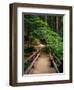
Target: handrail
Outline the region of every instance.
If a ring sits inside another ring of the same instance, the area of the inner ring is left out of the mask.
[[[59,73],[59,70],[54,60],[52,60],[52,62],[57,73]]]
[[[28,59],[24,61],[26,62],[23,63],[25,63],[38,53],[40,50],[37,50],[37,51],[33,53],[30,57],[26,58]]]
[[[55,56],[56,59],[59,64],[61,64],[61,62],[58,58],[58,57]]]
[[[36,57],[33,61],[25,72],[26,75],[31,69],[34,64],[40,55],[40,52],[39,52]]]

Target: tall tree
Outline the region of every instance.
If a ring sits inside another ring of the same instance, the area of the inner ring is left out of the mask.
[[[56,31],[59,32],[59,16],[56,16]]]

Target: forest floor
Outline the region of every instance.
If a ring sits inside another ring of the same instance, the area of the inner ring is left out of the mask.
[[[48,73],[56,73],[56,71],[54,67],[51,67],[51,63],[48,56],[44,53],[41,53],[39,58],[38,59],[35,63],[33,67],[30,71],[29,74],[35,74]]]

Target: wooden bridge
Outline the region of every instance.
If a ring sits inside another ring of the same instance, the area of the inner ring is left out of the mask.
[[[41,49],[38,50],[32,54],[24,63],[24,64],[30,62],[30,65],[27,67],[27,69],[25,70],[25,72],[24,72],[25,74],[40,74],[40,73],[58,73],[60,72],[58,68],[58,64],[60,65],[62,63],[57,59],[57,62],[54,61],[54,60],[51,61],[49,58],[49,55],[45,54],[44,52],[41,51]],[[51,67],[51,62],[52,62],[53,65],[53,67]],[[57,63],[59,63],[57,64]]]

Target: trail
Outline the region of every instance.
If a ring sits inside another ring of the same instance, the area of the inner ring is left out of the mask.
[[[30,71],[29,74],[34,74],[47,73],[56,73],[56,69],[55,71],[54,67],[49,66],[51,65],[51,63],[48,56],[45,54],[43,52],[35,63],[33,67]]]

